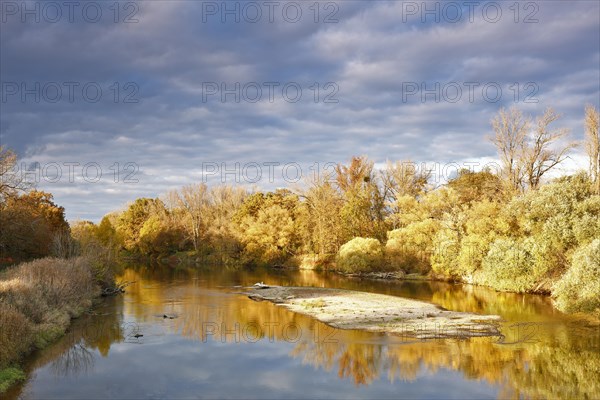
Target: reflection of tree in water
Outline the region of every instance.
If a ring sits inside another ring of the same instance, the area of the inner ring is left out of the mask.
[[[92,369],[94,361],[94,355],[87,349],[83,343],[78,343],[66,350],[57,358],[51,362],[50,369],[58,376],[75,376],[86,373]]]
[[[84,314],[73,322],[66,334],[51,346],[39,352],[27,367],[31,371],[50,364],[50,369],[58,376],[74,376],[92,371],[94,363],[94,354],[93,350],[97,350],[105,358],[108,354],[112,343],[120,342],[124,340],[122,325],[122,317],[123,297],[115,297],[105,299],[101,305],[94,310],[92,314]]]
[[[356,385],[367,385],[386,372],[389,380],[415,380],[422,371],[436,372],[441,369],[460,371],[465,378],[484,381],[500,386],[500,397],[585,398],[600,398],[600,350],[600,334],[596,325],[587,326],[553,310],[548,299],[544,297],[495,292],[481,287],[435,283],[393,285],[377,282],[355,282],[304,271],[295,276],[294,272],[284,271],[275,276],[263,273],[225,271],[222,275],[214,272],[185,270],[170,272],[178,282],[176,294],[152,270],[130,272],[127,280],[139,282],[128,290],[134,301],[127,303],[127,312],[139,318],[152,314],[171,312],[181,317],[168,322],[171,330],[200,341],[221,340],[217,334],[207,337],[203,322],[223,323],[231,330],[236,323],[243,327],[249,323],[261,326],[275,322],[281,327],[291,323],[300,327],[303,333],[290,355],[314,367],[337,372],[341,378],[353,380]],[[313,331],[332,329],[303,315],[296,314],[269,303],[255,303],[242,296],[231,296],[214,289],[217,285],[249,284],[257,281],[286,285],[335,286],[400,295],[410,294],[423,300],[432,301],[450,309],[484,313],[498,313],[507,320],[506,329],[518,322],[536,321],[539,325],[532,340],[524,342],[531,332],[506,330],[506,344],[497,343],[495,338],[475,338],[464,340],[404,341],[367,332],[337,330],[332,342],[315,341]],[[280,328],[273,331],[275,341],[287,341]],[[238,340],[231,334],[225,337],[226,341]],[[269,340],[266,329],[261,337]]]

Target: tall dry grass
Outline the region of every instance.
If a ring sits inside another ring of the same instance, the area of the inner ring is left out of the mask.
[[[71,318],[79,316],[84,310],[92,305],[92,300],[100,294],[100,288],[96,282],[94,266],[86,256],[67,259],[49,258],[40,259],[18,265],[0,274],[0,369],[18,360],[24,354],[36,347],[43,347],[65,332]]]

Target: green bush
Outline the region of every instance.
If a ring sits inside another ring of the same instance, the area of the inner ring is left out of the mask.
[[[384,258],[383,247],[377,239],[357,237],[347,242],[340,249],[336,261],[337,268],[342,271],[349,273],[367,272],[384,269]]]
[[[597,239],[587,245],[579,247],[573,256],[571,267],[553,287],[553,295],[557,308],[566,312],[586,312],[595,313],[600,317],[600,239]]]

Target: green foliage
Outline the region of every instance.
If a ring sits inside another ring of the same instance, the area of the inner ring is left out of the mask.
[[[0,369],[0,393],[5,392],[10,387],[16,383],[25,380],[26,376],[25,372],[18,368],[10,367],[11,368]]]
[[[553,289],[553,297],[558,308],[566,312],[582,312],[595,313],[600,317],[600,239],[596,239],[588,244],[579,247],[573,256],[571,266],[555,285]]]
[[[377,239],[357,237],[342,245],[339,251],[336,261],[337,268],[344,272],[351,273],[356,273],[380,270],[385,268],[384,259],[383,247]]]

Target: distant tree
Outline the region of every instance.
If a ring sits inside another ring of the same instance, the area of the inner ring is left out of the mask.
[[[585,148],[589,158],[589,171],[590,177],[594,186],[594,190],[596,194],[600,195],[600,152],[599,113],[597,109],[591,105],[588,105],[585,110]]]
[[[461,169],[456,178],[452,179],[448,182],[448,186],[452,189],[456,191],[460,202],[465,204],[480,201],[485,199],[493,201],[497,201],[502,199],[502,191],[500,178],[488,170],[478,172],[474,172],[467,169]]]
[[[140,251],[139,245],[140,243],[140,232],[142,228],[151,215],[164,212],[164,204],[161,200],[148,198],[139,198],[126,209],[119,217],[117,225],[117,230],[123,238],[124,246],[128,251]]]
[[[25,175],[16,168],[17,160],[17,156],[12,150],[8,149],[4,146],[0,146],[0,202],[5,200],[7,196],[13,196],[21,192],[27,191],[33,187],[33,183],[25,179]]]
[[[344,228],[345,240],[355,237],[374,237],[384,241],[387,229],[385,210],[385,197],[382,189],[378,184],[373,168],[373,162],[364,157],[354,156],[349,165],[338,164],[335,169],[337,185],[344,199],[344,203],[340,211]]]
[[[386,193],[394,200],[400,197],[405,196],[417,197],[425,193],[431,176],[431,170],[418,169],[415,163],[409,160],[409,161],[388,162],[385,169],[382,172],[382,177]]]
[[[303,205],[299,202],[299,197],[288,190],[277,190],[276,192],[262,193],[256,193],[246,198],[243,204],[233,217],[237,227],[237,235],[244,248],[244,252],[249,262],[262,264],[283,263],[291,257],[297,255],[301,245],[301,215]]]
[[[512,189],[519,190],[522,188],[525,171],[524,166],[521,162],[522,152],[526,146],[526,142],[531,123],[530,119],[523,116],[522,112],[515,107],[513,107],[508,110],[502,108],[491,122],[494,131],[494,135],[490,140],[495,145],[501,160],[503,177]]]
[[[208,194],[208,188],[204,183],[194,184],[185,186],[179,191],[173,192],[173,197],[175,201],[175,205],[182,211],[184,218],[184,223],[188,237],[194,246],[194,250],[198,251],[200,247],[200,242],[206,235],[207,226]]]
[[[550,108],[545,111],[543,115],[536,119],[536,127],[532,130],[532,121],[530,117],[524,117],[521,111],[514,107],[507,111],[503,108],[492,120],[492,124],[495,134],[491,139],[498,151],[503,168],[502,172],[505,179],[512,189],[521,191],[526,188],[537,189],[544,175],[553,168],[565,160],[569,151],[576,146],[575,142],[568,140],[569,131],[565,129],[551,129],[550,125],[559,119],[560,115]]]
[[[530,136],[526,146],[522,151],[523,153],[522,158],[528,187],[532,189],[537,189],[544,174],[565,160],[569,151],[576,146],[576,143],[568,140],[569,130],[564,128],[558,129],[551,129],[550,125],[559,119],[560,115],[556,113],[553,109],[548,108],[543,115],[537,118],[536,128]],[[562,139],[567,139],[565,143],[558,144]]]
[[[305,202],[307,209],[307,235],[305,241],[311,252],[318,255],[323,259],[331,258],[335,255],[343,242],[342,231],[342,224],[340,212],[343,205],[343,199],[340,193],[334,188],[328,175],[324,175],[310,181],[306,190],[302,191],[301,195]]]

